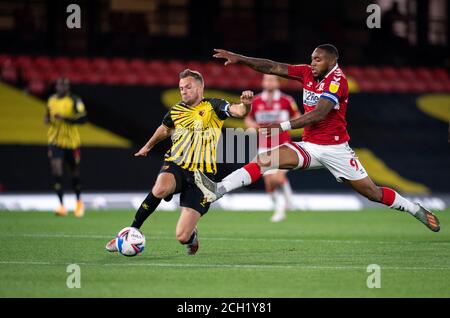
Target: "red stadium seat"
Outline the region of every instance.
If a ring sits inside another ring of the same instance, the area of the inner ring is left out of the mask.
[[[158,77],[153,74],[149,72],[143,72],[145,73],[140,73],[136,76],[138,76],[138,83],[144,85],[152,86],[157,84],[158,82]]]
[[[124,73],[121,79],[121,83],[125,85],[135,85],[139,83],[139,77],[134,73]]]
[[[12,57],[8,55],[3,54],[1,55],[0,56],[0,66],[1,68],[6,61],[10,61],[10,63],[14,62],[12,61]]]
[[[181,61],[177,60],[172,60],[167,63],[168,71],[173,72],[178,74],[179,73],[185,69],[187,68],[187,64]],[[205,75],[204,73],[203,75]]]
[[[167,67],[166,63],[160,60],[149,60],[147,63],[147,69],[150,71],[155,71],[159,73],[164,73],[168,71],[168,67]]]
[[[53,64],[50,58],[46,56],[39,56],[34,59],[34,66],[42,71],[48,70],[53,68]]]
[[[28,92],[29,92],[34,95],[39,96],[45,95],[44,94],[47,88],[47,86],[44,80],[36,78],[35,78],[28,83],[27,88]]]
[[[205,64],[205,74],[208,74],[212,76],[220,76],[222,73],[224,68],[222,64],[217,63],[213,62],[209,62]]]
[[[83,81],[83,77],[82,74],[76,71],[71,71],[66,74],[67,78],[69,78],[69,81],[73,84],[78,84],[82,82]]]
[[[123,58],[113,58],[110,63],[113,70],[117,72],[125,72],[129,70],[130,68],[130,67],[127,60]]]
[[[448,73],[445,69],[441,68],[437,68],[439,69],[434,69],[433,72],[434,77],[436,80],[445,81],[449,79]]]
[[[408,67],[406,67],[398,69],[398,74],[400,78],[410,81],[418,81],[417,76],[413,69]]]
[[[422,80],[429,81],[433,80],[434,78],[433,72],[428,68],[422,67],[418,67],[420,68],[415,69],[415,73],[416,77]]]
[[[134,72],[144,72],[146,68],[146,62],[142,59],[132,59],[129,64],[130,69]]]
[[[113,72],[111,73],[106,73],[101,76],[101,80],[100,82],[101,84],[114,85],[118,85],[122,83],[122,77],[120,73]]]
[[[382,67],[381,70],[382,77],[386,79],[394,79],[398,77],[398,72],[395,68],[391,67]]]
[[[365,75],[363,75],[366,79],[374,81],[378,81],[384,76],[381,69],[377,67],[370,66],[366,68],[365,67],[363,74]]]
[[[361,67],[355,66],[350,66],[345,69],[344,73],[353,77],[357,80],[365,77],[364,72],[364,71]]]
[[[91,73],[87,73],[83,74],[83,78],[82,82],[88,84],[100,84],[98,83],[102,82],[102,78],[100,74],[96,72],[89,72]]]
[[[31,57],[30,56],[22,55],[17,57],[16,56],[15,62],[16,66],[21,69],[24,69],[32,67],[33,63],[33,61]]]
[[[65,57],[58,57],[53,60],[53,64],[56,70],[57,70],[61,72],[68,72],[72,67],[72,63],[70,59]]]
[[[196,61],[188,61],[185,68],[188,68],[192,70],[197,71],[201,73],[204,73],[204,64]]]
[[[92,67],[91,71],[95,71],[106,72],[110,71],[111,66],[108,60],[104,58],[93,58],[95,59],[91,60],[91,67]]]
[[[16,68],[11,66],[7,66],[9,65],[2,67],[1,70],[0,76],[3,81],[7,83],[14,84],[16,84],[18,81],[18,73]]]
[[[89,59],[85,58],[74,58],[76,59],[72,60],[72,68],[73,70],[81,73],[88,72],[94,67],[94,66]]]

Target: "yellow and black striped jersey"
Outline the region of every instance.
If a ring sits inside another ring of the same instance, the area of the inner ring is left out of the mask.
[[[55,145],[63,148],[74,149],[79,147],[81,143],[79,133],[76,126],[78,118],[79,119],[86,116],[86,112],[84,104],[78,96],[71,94],[59,98],[56,94],[51,96],[48,100],[49,127],[47,135],[48,137],[48,144]],[[54,118],[57,113],[64,118],[63,120]]]
[[[222,99],[210,98],[212,99],[203,99],[197,106],[189,106],[181,102],[172,107],[163,119],[162,124],[175,130],[172,135],[172,145],[165,155],[165,160],[174,162],[184,169],[191,171],[198,169],[205,172],[217,174],[216,153],[217,144],[221,135],[221,130],[224,120],[230,117],[229,110],[230,103]]]

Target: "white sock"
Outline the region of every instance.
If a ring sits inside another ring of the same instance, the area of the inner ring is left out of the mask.
[[[418,212],[420,208],[419,207],[418,205],[406,199],[396,192],[395,193],[395,199],[393,203],[390,207],[390,208],[395,209],[401,211],[406,211],[414,215]]]
[[[280,213],[284,213],[285,211],[286,205],[284,200],[283,199],[283,194],[280,188],[278,187],[274,190],[276,200],[275,203],[275,208],[276,212]]]
[[[250,174],[248,173],[246,169],[242,168],[240,168],[230,174],[217,184],[217,190],[220,195],[222,195],[235,189],[245,186],[250,185],[252,182]]]
[[[283,192],[287,205],[289,201],[290,203],[292,199],[292,189],[288,180],[282,185],[282,188]]]

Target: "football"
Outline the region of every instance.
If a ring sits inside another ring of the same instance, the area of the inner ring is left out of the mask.
[[[126,227],[118,233],[116,241],[116,245],[118,250],[122,255],[130,257],[135,256],[143,252],[144,250],[146,240],[144,235],[139,229],[132,227]]]

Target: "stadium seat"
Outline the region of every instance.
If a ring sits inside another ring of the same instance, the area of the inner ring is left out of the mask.
[[[441,81],[445,81],[449,79],[448,73],[445,69],[441,68],[437,68],[439,69],[434,69],[433,72],[434,78]]]
[[[145,60],[135,58],[137,59],[132,59],[129,64],[130,70],[134,72],[144,72],[146,68],[146,64]]]
[[[420,79],[426,81],[432,81],[434,76],[432,71],[428,68],[422,67],[418,67],[420,68],[415,69],[415,73],[416,77]]]
[[[2,67],[1,70],[0,76],[2,80],[3,81],[7,83],[14,84],[16,84],[18,81],[18,73],[16,68],[12,66],[7,66],[9,65]]]
[[[384,76],[381,69],[377,67],[370,66],[366,68],[365,68],[363,72],[363,75],[366,79],[374,81],[378,81]]]
[[[12,62],[12,57],[10,55],[2,54],[0,56],[0,66],[1,68],[6,61],[10,61],[11,64]]]
[[[172,60],[167,62],[167,66],[171,73],[172,72],[177,73],[177,74],[187,68],[187,64],[181,61],[177,60]],[[203,75],[205,75],[204,73]]]
[[[123,58],[113,58],[110,63],[113,71],[120,72],[127,72],[130,68],[130,67],[127,60]]]
[[[108,60],[104,58],[93,58],[95,59],[91,60],[91,67],[92,67],[91,71],[108,72],[110,69],[110,64]]]
[[[82,82],[88,84],[97,84],[101,83],[104,78],[102,78],[100,74],[96,72],[88,72],[90,73],[85,73],[82,78],[83,78]]]
[[[53,68],[53,64],[50,58],[46,56],[39,56],[34,59],[34,67],[42,71],[45,71]]]
[[[33,63],[33,61],[31,57],[30,56],[22,55],[15,58],[15,65],[20,69],[24,69],[32,67]]]
[[[205,64],[205,74],[208,74],[212,76],[219,76],[222,74],[224,66],[221,64],[213,62],[209,62]]]
[[[76,71],[69,71],[66,75],[69,79],[72,84],[78,84],[82,82],[83,82],[83,78],[82,74]]]
[[[27,88],[28,92],[32,94],[38,96],[43,96],[47,88],[47,86],[44,80],[36,78],[34,79],[33,79],[28,83]]]
[[[70,59],[65,57],[58,57],[53,60],[53,64],[56,69],[57,70],[61,72],[68,72],[72,67],[72,63]]]
[[[95,66],[90,62],[90,60],[86,58],[74,58],[76,59],[72,60],[72,66],[73,70],[81,73],[88,72]]]
[[[152,86],[157,84],[158,82],[158,77],[148,72],[142,72],[144,73],[139,73],[137,74],[138,78],[138,84]]]
[[[160,73],[164,73],[168,71],[166,63],[160,60],[149,60],[147,63],[147,70],[150,71],[154,71]]]
[[[133,73],[129,72],[131,73],[124,73],[121,78],[121,83],[125,85],[135,85],[139,83],[139,79],[137,75]]]
[[[398,77],[398,71],[393,67],[382,67],[381,70],[382,77],[385,79],[394,79]]]

